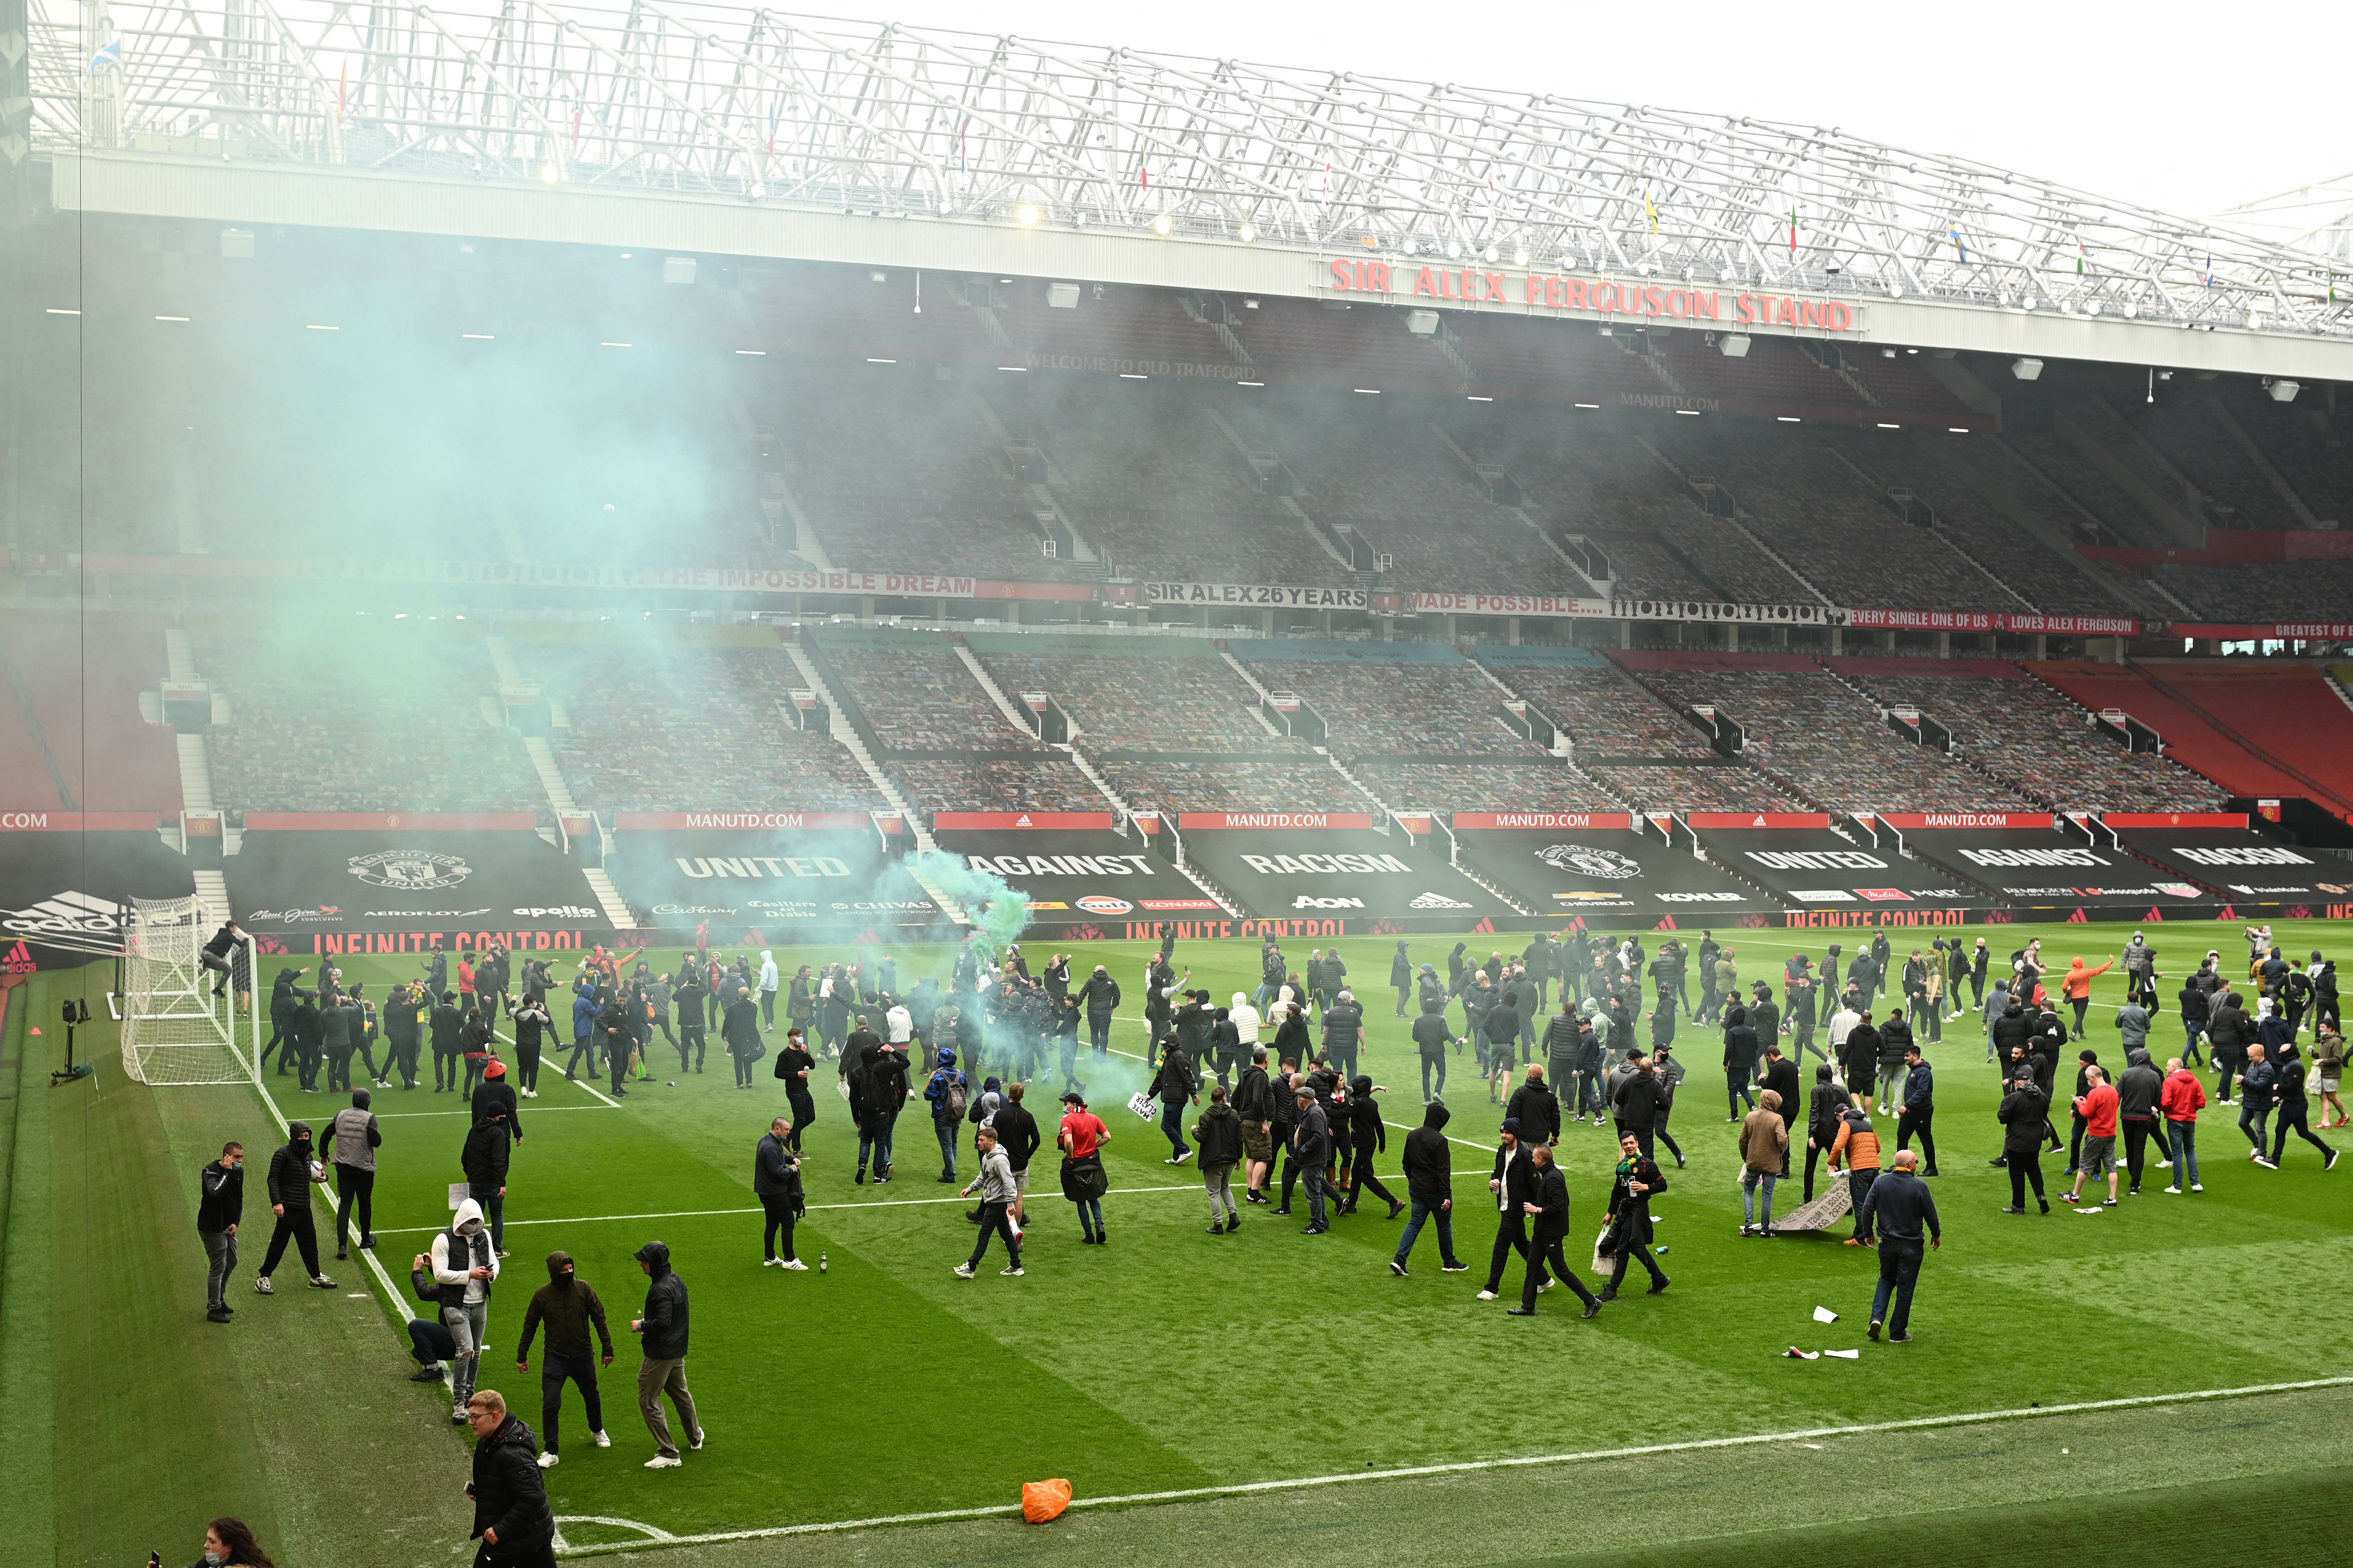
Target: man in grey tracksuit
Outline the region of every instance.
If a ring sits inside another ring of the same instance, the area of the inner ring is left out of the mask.
[[[973,1278],[995,1234],[1003,1234],[1009,1260],[1002,1275],[1018,1278],[1023,1276],[1018,1233],[1008,1216],[1018,1194],[1008,1157],[998,1143],[994,1127],[982,1127],[976,1137],[981,1171],[973,1183],[961,1189],[960,1196],[980,1191],[980,1232],[970,1258],[953,1271],[964,1279]]]

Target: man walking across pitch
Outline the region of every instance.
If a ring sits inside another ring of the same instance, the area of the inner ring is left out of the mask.
[[[1508,1258],[1515,1252],[1534,1268],[1537,1263],[1530,1255],[1524,1205],[1533,1200],[1536,1183],[1532,1159],[1521,1141],[1521,1123],[1511,1117],[1503,1121],[1499,1145],[1489,1186],[1498,1204],[1499,1227],[1492,1253],[1489,1280],[1477,1300],[1496,1300]]]
[[[1599,1316],[1600,1301],[1567,1265],[1562,1247],[1570,1226],[1569,1200],[1565,1177],[1556,1165],[1551,1147],[1537,1143],[1531,1152],[1535,1181],[1534,1190],[1521,1206],[1532,1227],[1520,1306],[1507,1310],[1510,1315],[1531,1317],[1536,1315],[1535,1296],[1555,1279],[1566,1283],[1584,1304],[1583,1319]]]
[[[459,1413],[478,1437],[466,1493],[474,1502],[473,1537],[481,1542],[473,1561],[476,1568],[512,1564],[554,1568],[554,1522],[539,1462],[535,1461],[536,1439],[528,1426],[510,1412],[502,1395],[493,1389],[476,1392]]]
[[[1469,1267],[1455,1257],[1451,1220],[1451,1146],[1442,1131],[1451,1117],[1448,1107],[1434,1100],[1425,1107],[1425,1124],[1409,1132],[1404,1140],[1401,1162],[1412,1210],[1389,1268],[1395,1276],[1407,1277],[1409,1258],[1426,1221],[1435,1219],[1442,1272],[1466,1272]]]
[[[234,1311],[226,1302],[226,1284],[237,1263],[237,1236],[242,1215],[244,1148],[240,1142],[228,1142],[218,1159],[201,1169],[197,1229],[208,1257],[207,1316],[212,1322],[229,1322]]]
[[[684,1280],[671,1268],[670,1249],[664,1243],[651,1240],[632,1255],[650,1279],[642,1315],[630,1323],[631,1331],[641,1336],[644,1357],[638,1378],[640,1412],[659,1450],[643,1467],[651,1469],[677,1468],[683,1463],[660,1401],[668,1393],[688,1434],[690,1448],[702,1450],[705,1436],[686,1377],[684,1363],[689,1349],[689,1298]]]
[[[479,1204],[471,1196],[460,1202],[450,1226],[436,1236],[429,1254],[434,1280],[438,1288],[443,1325],[449,1330],[455,1347],[450,1364],[454,1422],[465,1422],[468,1400],[475,1386],[486,1332],[488,1306],[500,1267]]]
[[[372,1249],[375,1245],[372,1228],[372,1195],[375,1172],[375,1150],[382,1144],[379,1124],[370,1110],[370,1091],[360,1089],[352,1092],[352,1105],[337,1112],[327,1129],[327,1149],[334,1167],[337,1194],[337,1259],[347,1258],[352,1222],[356,1207],[362,1249]]]
[[[290,1243],[295,1246],[308,1272],[310,1285],[316,1289],[334,1289],[335,1281],[320,1273],[318,1249],[308,1184],[325,1182],[324,1170],[312,1158],[311,1131],[307,1122],[297,1121],[290,1124],[288,1143],[272,1152],[267,1177],[267,1191],[276,1222],[263,1264],[254,1284],[257,1294],[274,1294],[271,1276]]]
[[[1865,1224],[1875,1228],[1879,1237],[1880,1273],[1867,1332],[1876,1342],[1885,1328],[1891,1343],[1910,1342],[1909,1315],[1926,1249],[1941,1249],[1941,1228],[1932,1192],[1915,1172],[1915,1155],[1906,1149],[1895,1154],[1893,1168],[1873,1183],[1862,1200]]]
[[[596,1367],[612,1365],[615,1352],[601,1300],[590,1285],[576,1279],[575,1264],[567,1253],[554,1250],[546,1258],[550,1282],[534,1292],[526,1311],[518,1345],[516,1368],[526,1374],[534,1337],[543,1321],[546,1328],[546,1354],[542,1372],[543,1450],[537,1461],[542,1468],[554,1468],[559,1461],[559,1421],[564,1386],[568,1380],[577,1385],[584,1400],[586,1418],[597,1447],[611,1446],[604,1426]],[[591,1327],[601,1344],[601,1362],[591,1346]]]
[[[1003,1277],[1023,1278],[1019,1235],[1011,1220],[1011,1210],[1018,1195],[1009,1161],[999,1145],[993,1127],[985,1125],[977,1131],[976,1142],[980,1170],[973,1182],[960,1189],[959,1196],[968,1196],[977,1190],[980,1194],[980,1232],[970,1258],[952,1270],[957,1277],[968,1279],[974,1278],[994,1236],[1003,1235],[1009,1265],[999,1271]]]

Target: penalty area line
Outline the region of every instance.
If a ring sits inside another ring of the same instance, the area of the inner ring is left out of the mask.
[[[1830,1437],[1848,1437],[2291,1393],[2353,1385],[2353,1374],[2306,1380],[1913,1418],[1526,1457],[1465,1461],[1071,1500],[1071,1509],[1136,1506],[1375,1481],[1415,1479],[1766,1446]],[[670,1534],[638,1521],[570,1515],[572,1521],[605,1523],[648,1532],[645,1541],[558,1545],[557,1554],[569,1557],[640,1552],[658,1547],[711,1544],[845,1531],[906,1524],[1020,1514],[1021,1505],[1013,1503],[946,1510],[683,1535]]]

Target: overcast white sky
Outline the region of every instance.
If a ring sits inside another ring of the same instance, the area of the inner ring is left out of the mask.
[[[2093,193],[2195,216],[2353,171],[2353,1],[2247,0],[2226,5],[2073,0],[1789,6],[1684,0],[1669,5],[1508,0],[1499,4],[1208,0],[1136,7],[1078,0],[801,0],[793,9],[1088,44],[1117,45],[1823,124],[1903,147],[1962,155],[2070,183]]]

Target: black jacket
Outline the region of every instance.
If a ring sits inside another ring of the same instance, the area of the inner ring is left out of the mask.
[[[1201,1170],[1239,1163],[1242,1156],[1241,1119],[1229,1103],[1213,1101],[1205,1107],[1194,1128],[1194,1134],[1198,1146],[1197,1158]]]
[[[509,1128],[501,1121],[486,1121],[475,1123],[469,1131],[461,1153],[461,1166],[470,1184],[494,1187],[505,1184],[513,1142]]]
[[[1503,1183],[1503,1191],[1494,1199],[1507,1226],[1514,1219],[1525,1217],[1520,1205],[1535,1200],[1535,1169],[1526,1143],[1509,1151],[1498,1146],[1490,1180]]]
[[[1561,1115],[1558,1099],[1541,1079],[1527,1081],[1513,1093],[1506,1110],[1506,1116],[1520,1119],[1524,1141],[1532,1143],[1557,1141],[1561,1129]]]
[[[1643,1129],[1652,1127],[1664,1103],[1665,1085],[1655,1072],[1632,1072],[1620,1082],[1613,1108],[1613,1115],[1617,1121]]]
[[[200,1170],[200,1197],[196,1228],[201,1232],[222,1232],[231,1226],[241,1224],[244,1173],[242,1167],[225,1169],[216,1158]]]
[[[1891,1018],[1878,1028],[1879,1045],[1877,1058],[1882,1067],[1899,1064],[1905,1060],[1905,1052],[1914,1045],[1915,1037],[1909,1023],[1900,1018]]]
[[[742,1058],[751,1058],[760,1052],[763,1043],[760,1033],[758,1004],[746,994],[729,1005],[723,1015],[722,1037],[729,1052]]]
[[[555,1526],[538,1458],[538,1443],[530,1426],[511,1412],[496,1430],[479,1440],[472,1459],[472,1479],[469,1489],[476,1503],[471,1535],[478,1539],[490,1531],[497,1533],[497,1544],[485,1549],[489,1562],[526,1561],[533,1558],[551,1539]]]
[[[1357,1047],[1362,1040],[1364,1013],[1361,1005],[1352,1000],[1345,1002],[1335,1002],[1324,1014],[1324,1036],[1326,1048],[1335,1052]]]
[[[1234,1102],[1237,1111],[1246,1121],[1267,1122],[1275,1120],[1275,1094],[1264,1068],[1253,1063],[1241,1069],[1237,1080]]]
[[[1822,1151],[1830,1150],[1836,1138],[1845,1108],[1853,1101],[1846,1088],[1834,1080],[1818,1081],[1813,1087],[1809,1106],[1808,1137]],[[1786,1109],[1791,1102],[1785,1097],[1783,1103]]]
[[[1780,1096],[1780,1102],[1786,1112],[1785,1121],[1790,1119],[1800,1101],[1800,1083],[1797,1064],[1785,1057],[1777,1060],[1767,1058],[1760,1081],[1760,1090],[1773,1090]]]
[[[1026,1170],[1043,1142],[1036,1118],[1023,1104],[1008,1100],[998,1109],[991,1124],[1008,1158],[1009,1167],[1017,1173]]]
[[[2007,1010],[1994,1019],[1989,1033],[2000,1061],[2008,1062],[2013,1047],[2028,1044],[2032,1037],[2034,1020],[2021,1009],[2015,1012]]]
[[[518,1092],[504,1074],[495,1079],[485,1078],[476,1088],[471,1102],[472,1120],[477,1123],[489,1120],[494,1110],[502,1108],[511,1134],[518,1142],[521,1138]]]
[[[1310,1167],[1321,1166],[1330,1162],[1334,1145],[1328,1121],[1322,1105],[1313,1104],[1297,1114],[1291,1139],[1292,1146],[1300,1164]]]
[[[670,1268],[667,1247],[658,1242],[649,1244],[645,1249],[652,1273],[641,1315],[643,1352],[648,1360],[680,1359],[689,1354],[689,1301],[687,1289],[681,1278]]]
[[[309,1166],[316,1156],[307,1123],[292,1122],[289,1130],[301,1134],[299,1142],[292,1140],[272,1152],[266,1184],[269,1204],[285,1206],[290,1212],[308,1212],[310,1181]]]
[[[1451,1198],[1451,1145],[1441,1131],[1451,1117],[1447,1106],[1434,1100],[1425,1108],[1425,1123],[1407,1134],[1402,1146],[1401,1163],[1409,1197],[1434,1206]]]
[[[1122,1000],[1121,990],[1115,979],[1104,973],[1092,975],[1081,985],[1078,994],[1091,1020],[1109,1018],[1114,1014]]]
[[[1541,1205],[1541,1212],[1531,1217],[1531,1240],[1540,1244],[1566,1237],[1570,1228],[1569,1196],[1565,1177],[1556,1163],[1543,1168],[1536,1179],[1535,1195],[1529,1200]]]
[[[2031,1085],[2013,1087],[2002,1102],[1998,1114],[2005,1128],[2004,1151],[2006,1155],[2032,1154],[2042,1147],[2047,1123],[2049,1099],[2041,1089]]]
[[[784,1138],[772,1131],[762,1138],[756,1148],[753,1186],[755,1196],[782,1196],[797,1198],[802,1191],[798,1160],[786,1147]]]

